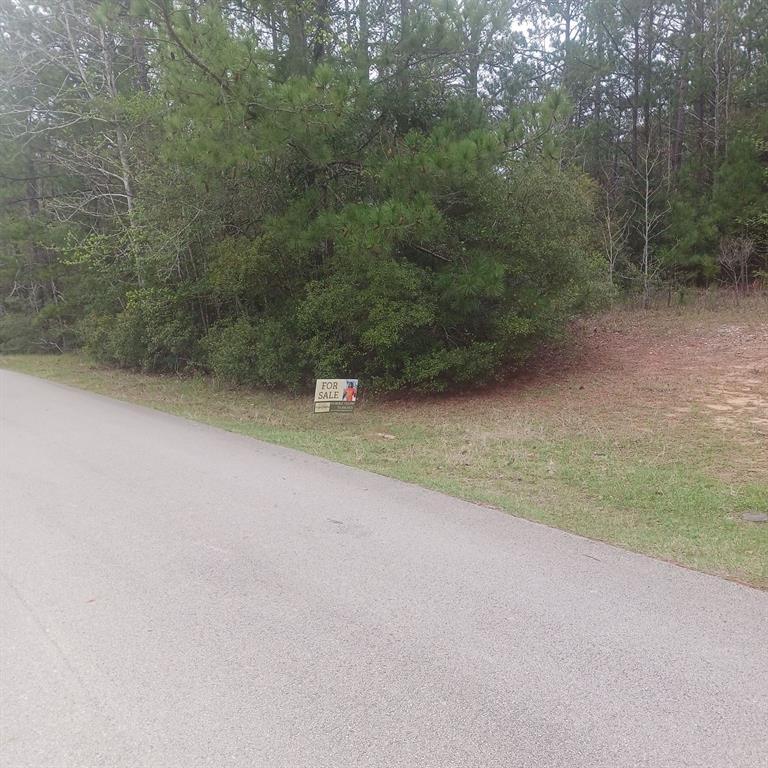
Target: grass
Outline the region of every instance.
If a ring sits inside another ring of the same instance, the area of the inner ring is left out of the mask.
[[[746,511],[768,511],[768,438],[752,411],[733,428],[734,420],[722,422],[685,380],[659,378],[658,372],[620,376],[589,349],[557,375],[537,374],[533,379],[482,392],[442,398],[361,401],[354,415],[311,415],[311,398],[222,387],[208,378],[148,375],[105,368],[76,355],[1,357],[1,366],[140,404],[428,487],[593,538],[768,589],[768,524],[746,523],[740,516]],[[624,348],[627,339],[647,338],[636,333],[637,314],[601,320],[600,333],[630,362],[638,353],[637,347]],[[706,317],[704,323],[686,325],[687,342],[717,339],[723,318]],[[679,327],[672,312],[666,321],[657,314],[648,322],[647,339],[658,338],[664,328]],[[764,325],[729,316],[727,328],[761,333]],[[703,370],[714,381],[718,377],[705,362]],[[677,346],[669,354],[679,359]]]

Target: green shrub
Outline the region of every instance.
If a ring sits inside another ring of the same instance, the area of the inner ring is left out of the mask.
[[[297,354],[295,337],[282,322],[276,319],[264,319],[253,324],[247,319],[243,317],[233,320],[220,321],[212,327],[202,341],[207,366],[216,377],[224,381],[238,384],[295,389],[303,383],[301,363]]]
[[[187,305],[166,289],[144,289],[131,292],[124,309],[116,315],[91,315],[80,325],[85,349],[98,359],[125,367],[136,368],[149,371],[176,370],[197,362],[198,350],[197,331]]]
[[[59,353],[71,349],[76,343],[76,335],[73,329],[60,315],[57,306],[49,303],[36,313],[7,312],[0,317],[0,354],[37,353]]]
[[[377,140],[361,144],[359,135],[369,115],[364,102],[357,103],[346,79],[326,73],[322,82],[294,81],[271,92],[276,108],[248,134],[270,146],[231,175],[210,168],[202,185],[186,164],[144,180],[144,194],[175,203],[136,208],[131,238],[96,238],[79,264],[95,285],[135,286],[89,298],[95,316],[83,326],[88,349],[117,364],[156,371],[201,364],[222,380],[253,386],[296,388],[310,386],[315,377],[359,376],[369,390],[415,389],[433,391],[479,385],[522,363],[538,343],[562,331],[571,315],[595,299],[599,264],[594,257],[592,187],[582,174],[564,171],[547,157],[510,152],[509,131],[478,115],[469,122],[435,114],[428,123],[407,132],[369,125]],[[294,146],[308,130],[302,152]],[[461,104],[445,113],[464,114]],[[306,103],[310,121],[300,112]]]
[[[35,325],[35,316],[28,314],[7,313],[0,318],[0,354],[15,354],[41,351],[39,344],[40,335]]]
[[[222,321],[214,325],[202,341],[202,347],[206,356],[207,366],[216,377],[229,382],[252,385],[257,383],[256,368],[256,353],[257,335],[255,329],[247,319],[241,318],[232,321]]]

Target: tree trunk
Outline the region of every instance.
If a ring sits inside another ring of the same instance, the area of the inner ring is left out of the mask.
[[[360,78],[363,82],[368,82],[370,74],[369,37],[369,18],[368,20],[369,9],[368,0],[359,0],[358,5],[358,23],[359,27],[358,50],[358,67]]]
[[[676,93],[676,99],[672,124],[671,163],[671,168],[675,171],[679,170],[682,160],[682,150],[684,141],[685,123],[689,81],[690,77],[689,58],[690,39],[692,26],[692,15],[690,2],[686,3],[685,18],[682,33],[680,56],[678,67]]]
[[[704,181],[706,175],[705,150],[706,123],[705,108],[706,99],[705,92],[705,52],[704,29],[704,17],[705,9],[704,0],[697,0],[696,5],[694,36],[697,46],[697,90],[695,104],[696,125],[697,171],[700,181]]]
[[[316,17],[315,26],[315,32],[313,46],[313,62],[315,66],[323,59],[326,54],[331,31],[330,8],[330,0],[315,0],[315,13]]]
[[[640,24],[638,16],[633,22],[633,63],[632,61],[633,92],[631,108],[632,124],[631,151],[631,160],[633,168],[637,169],[638,159],[639,137],[638,129],[639,115],[640,84],[641,80],[640,32],[639,30]]]
[[[399,43],[400,53],[398,64],[399,118],[401,133],[406,133],[410,126],[409,90],[410,86],[409,68],[410,62],[410,0],[400,0],[400,39]]]
[[[132,217],[134,196],[131,171],[128,150],[128,142],[123,128],[116,117],[114,126],[116,142],[128,215]],[[100,42],[102,47],[105,72],[105,78],[109,94],[112,99],[116,99],[118,95],[118,89],[114,69],[114,42],[111,35],[107,34],[104,27],[100,25]]]
[[[289,75],[305,75],[308,69],[307,52],[307,44],[304,13],[300,0],[291,0],[286,7],[287,19],[288,43],[287,62]]]
[[[650,147],[652,126],[651,115],[653,80],[653,59],[655,47],[653,35],[655,16],[654,4],[650,2],[646,11],[645,36],[645,70],[643,80],[643,110],[644,132],[644,140],[646,147]]]

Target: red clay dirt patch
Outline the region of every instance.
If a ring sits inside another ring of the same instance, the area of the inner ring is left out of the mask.
[[[614,407],[641,407],[664,408],[666,417],[672,419],[700,407],[725,428],[747,434],[759,433],[768,437],[768,322],[718,325],[707,323],[691,327],[659,327],[657,323],[644,323],[640,320],[631,327],[616,327],[611,323],[594,326],[591,332],[582,331],[578,343],[578,353],[565,369],[549,374],[556,380],[567,376],[568,381],[584,387],[585,394],[603,401],[594,405],[601,411],[609,402]]]
[[[692,418],[715,425],[730,437],[756,445],[759,453],[765,450],[768,467],[768,297],[756,296],[726,311],[652,309],[648,310],[619,310],[573,324],[567,346],[545,353],[505,383],[477,391],[439,398],[427,398],[435,421],[447,417],[446,410],[473,412],[479,420],[497,422],[521,410],[574,415],[595,423],[625,421],[644,431],[655,431]],[[414,404],[403,401],[397,404],[406,408]]]

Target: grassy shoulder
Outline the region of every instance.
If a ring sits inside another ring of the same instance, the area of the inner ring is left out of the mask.
[[[639,376],[581,350],[575,367],[492,390],[445,398],[362,401],[354,415],[312,415],[310,398],[226,388],[209,379],[139,374],[97,366],[79,355],[0,357],[1,366],[147,406],[490,505],[517,515],[688,566],[768,588],[768,525],[744,522],[743,512],[768,510],[768,439],[762,425],[762,410],[747,410],[737,430],[722,421],[730,412],[720,410],[703,395],[686,384],[649,370]],[[634,337],[630,325],[621,330],[601,329],[600,334],[635,362],[639,351],[626,343]],[[757,333],[761,350],[763,327],[747,324],[745,334]],[[712,327],[702,335],[694,327],[693,338],[710,339]],[[669,352],[683,368],[675,348]]]

